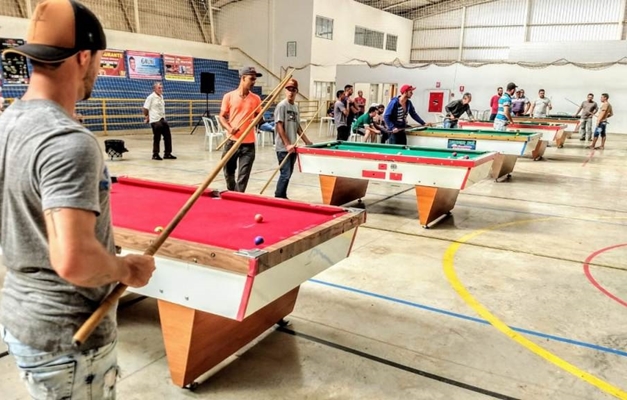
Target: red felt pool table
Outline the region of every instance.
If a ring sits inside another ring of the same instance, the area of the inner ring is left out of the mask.
[[[161,324],[172,381],[179,386],[193,385],[195,379],[230,356],[293,311],[300,284],[348,256],[358,227],[366,218],[363,210],[309,204],[248,194],[206,190],[155,255],[157,269],[148,285],[131,291],[158,299]],[[143,252],[158,235],[154,231],[157,226],[165,227],[194,192],[194,187],[154,182],[120,177],[111,187],[111,203],[116,245],[122,248],[122,254]],[[264,242],[256,246],[254,239],[262,235]],[[263,222],[255,222],[255,214],[263,215]]]

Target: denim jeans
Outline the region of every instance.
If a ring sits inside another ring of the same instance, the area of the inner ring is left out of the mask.
[[[277,184],[275,192],[275,197],[280,198],[287,198],[287,190],[291,176],[293,172],[297,157],[297,153],[292,153],[290,154],[286,151],[276,152],[279,164],[281,164],[286,157],[289,159],[283,165],[280,170],[280,175]]]
[[[448,118],[445,118],[443,121],[443,128],[448,129],[456,129],[458,124],[458,120],[452,120]]]
[[[228,191],[245,192],[249,179],[255,157],[255,143],[242,143],[238,149],[226,164],[224,168],[224,173]],[[236,141],[228,140],[224,146],[223,157],[232,147]],[[236,182],[235,173],[237,169],[238,171],[237,181]]]
[[[21,378],[24,382],[30,395],[33,399],[78,400],[115,399],[116,383],[119,372],[117,361],[116,342],[97,348],[81,352],[72,352],[50,353],[32,348],[22,343],[8,332],[5,328],[1,328],[2,338],[8,348],[9,353],[13,356],[20,371]]]
[[[389,145],[390,144],[403,145],[407,145],[407,138],[405,130],[400,130],[399,132],[393,133],[390,132],[390,136],[388,140]]]

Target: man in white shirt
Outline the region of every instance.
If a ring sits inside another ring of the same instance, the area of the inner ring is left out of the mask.
[[[0,87],[0,116],[4,110],[4,104],[5,100],[2,94],[2,87]]]
[[[539,97],[532,105],[529,113],[531,114],[533,118],[545,118],[548,114],[547,110],[552,110],[551,100],[545,97],[545,90],[540,88],[539,93]]]
[[[170,128],[168,123],[165,118],[165,105],[163,97],[163,87],[161,82],[155,82],[153,85],[153,92],[147,97],[142,110],[145,118],[144,123],[150,123],[153,131],[153,151],[152,160],[163,160],[159,155],[160,149],[160,141],[162,135],[164,140],[164,155],[163,159],[177,159],[172,153],[172,144]]]

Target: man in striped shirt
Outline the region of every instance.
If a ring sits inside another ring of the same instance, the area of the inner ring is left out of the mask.
[[[499,100],[498,105],[498,110],[497,115],[494,121],[494,130],[501,131],[506,131],[506,126],[514,122],[511,115],[512,103],[512,96],[515,92],[517,87],[514,83],[509,83],[507,86],[507,90]]]
[[[384,115],[384,120],[387,127],[390,132],[390,136],[388,140],[389,144],[407,145],[407,139],[405,129],[408,127],[407,122],[408,113],[415,121],[424,126],[432,126],[432,123],[426,123],[416,112],[411,100],[413,92],[416,88],[409,85],[403,85],[400,90],[401,95],[391,100],[386,109]]]

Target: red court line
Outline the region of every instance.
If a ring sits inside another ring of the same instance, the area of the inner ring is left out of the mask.
[[[583,162],[582,166],[584,166],[593,158],[595,151],[593,148],[588,158]]]
[[[623,247],[627,247],[627,243],[623,244],[620,244],[604,248],[596,251],[588,256],[584,262],[583,266],[585,274],[589,281],[600,291],[608,297],[614,300],[623,306],[627,307],[627,302],[619,298],[611,293],[606,289],[593,277],[591,273],[589,264],[594,258],[603,253],[616,248]]]

